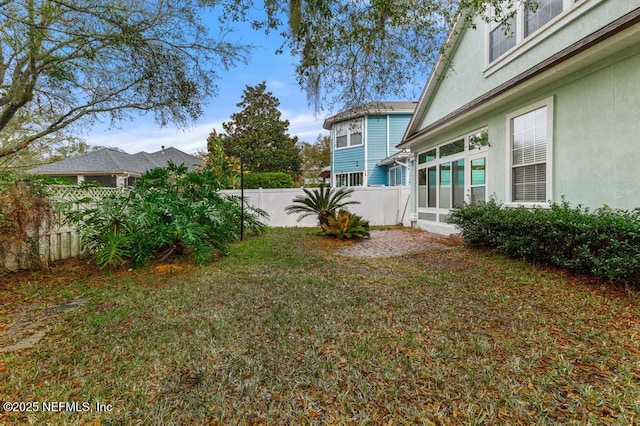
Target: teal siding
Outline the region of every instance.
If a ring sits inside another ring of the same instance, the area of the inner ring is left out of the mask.
[[[368,167],[368,186],[384,185],[388,185],[388,179],[386,167],[380,167],[376,164],[381,160],[387,157],[387,116],[369,116],[367,119],[367,131]]]
[[[332,175],[351,172],[364,171],[364,146],[358,146],[356,147],[347,148],[336,150],[334,152],[334,157],[331,166],[331,171]]]
[[[378,115],[366,116],[366,131],[363,135],[365,139],[362,146],[334,149],[332,153],[331,170],[332,175],[346,173],[365,171],[365,157],[367,174],[366,181],[368,186],[389,185],[389,179],[388,166],[381,167],[376,164],[398,150],[394,147],[400,143],[411,118],[411,114],[397,114],[387,115],[382,113]]]
[[[398,151],[395,147],[400,143],[402,139],[410,121],[412,116],[411,114],[391,115],[390,118],[389,134],[390,144],[390,155]]]

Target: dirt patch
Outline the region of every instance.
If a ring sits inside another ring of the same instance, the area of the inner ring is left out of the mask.
[[[0,353],[11,352],[31,348],[45,336],[50,325],[63,313],[69,311],[74,310],[87,303],[91,298],[86,297],[59,304],[42,309],[37,306],[33,306],[29,309],[17,315],[14,322],[8,324],[0,334]]]

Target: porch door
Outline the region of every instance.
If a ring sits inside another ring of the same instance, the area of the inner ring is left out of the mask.
[[[486,185],[487,177],[486,173],[487,162],[486,153],[482,153],[467,157],[468,183],[466,194],[466,201],[470,203],[486,202],[488,197],[487,184]]]

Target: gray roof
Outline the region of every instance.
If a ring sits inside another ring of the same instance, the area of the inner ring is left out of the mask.
[[[171,161],[177,165],[184,164],[192,170],[202,163],[201,159],[183,152],[173,147],[170,147],[153,153],[140,152],[132,155],[112,149],[106,148],[84,154],[68,159],[53,163],[40,166],[29,170],[30,173],[60,175],[103,174],[126,173],[140,175],[151,168],[164,167]]]
[[[350,119],[367,115],[386,114],[395,114],[408,113],[413,114],[418,103],[414,101],[387,101],[385,102],[372,102],[355,107],[326,118],[323,124],[323,128],[330,130],[334,123]]]

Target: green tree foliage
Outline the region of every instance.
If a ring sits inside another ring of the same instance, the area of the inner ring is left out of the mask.
[[[153,112],[158,123],[163,125],[169,122],[184,124],[201,116],[201,103],[216,93],[215,79],[220,71],[245,58],[246,48],[211,38],[200,17],[204,15],[203,2],[195,0],[152,1],[122,0],[79,0],[71,2],[52,0],[10,0],[0,3],[0,157],[8,156],[27,148],[35,141],[72,125],[86,124],[105,116],[113,121],[131,117],[135,113]]]
[[[286,38],[286,47],[299,59],[295,69],[298,81],[307,94],[308,100],[318,112],[324,107],[336,105],[345,109],[391,97],[414,97],[422,87],[440,52],[451,24],[460,11],[466,16],[485,15],[489,5],[497,6],[498,10],[493,19],[506,22],[510,15],[508,7],[520,2],[515,0],[375,0],[368,1],[330,0],[311,1],[293,0],[287,2],[276,0],[237,0],[226,8],[221,19],[249,20],[255,27],[270,31],[280,31]],[[265,20],[254,20],[251,13],[254,8],[264,9],[268,15]],[[289,17],[286,22],[282,20],[283,15]],[[534,1],[526,1],[534,7]]]
[[[313,144],[305,142],[300,143],[302,159],[302,178],[314,179],[317,178],[322,169],[330,164],[330,137],[327,135],[319,135]]]
[[[110,119],[112,124],[140,113],[153,113],[159,124],[173,123],[184,125],[201,116],[203,103],[217,93],[215,82],[219,72],[247,60],[250,46],[228,42],[229,22],[249,22],[255,30],[280,33],[286,39],[279,51],[290,53],[297,61],[297,80],[318,112],[324,107],[349,108],[380,99],[413,96],[422,86],[440,50],[448,29],[458,10],[470,15],[483,14],[490,4],[499,7],[493,19],[506,22],[510,15],[506,12],[516,0],[376,0],[368,1],[334,0],[303,1],[259,0],[101,0],[6,0],[0,3],[0,158],[24,150],[35,142],[70,127],[89,125],[98,119]],[[213,20],[203,23],[203,17],[217,15],[222,36],[216,38],[209,36],[215,26]],[[299,166],[288,163],[291,173],[298,173]],[[267,167],[268,162],[261,158],[260,167]],[[526,0],[534,7],[536,2]]]
[[[224,142],[223,135],[219,135],[214,129],[207,139],[207,152],[204,156],[205,163],[204,167],[212,172],[215,177],[220,183],[223,188],[235,188],[240,186],[240,162],[238,158],[227,156],[224,150]]]
[[[77,226],[86,251],[94,255],[97,263],[102,267],[126,264],[139,265],[153,259],[163,260],[173,255],[190,254],[196,263],[203,263],[212,259],[216,253],[227,253],[230,242],[237,239],[240,232],[241,202],[239,197],[225,195],[219,191],[220,185],[212,171],[190,172],[186,167],[171,164],[166,168],[153,169],[144,174],[127,196],[115,196],[100,200],[95,207],[71,214],[69,220]],[[245,228],[254,232],[261,232],[265,225],[260,221],[268,216],[265,211],[245,205]]]
[[[241,99],[237,106],[242,110],[231,115],[231,121],[222,124],[226,134],[223,139],[225,154],[230,157],[243,158],[244,169],[253,172],[284,172],[289,174],[295,179],[301,172],[301,159],[296,137],[291,137],[288,133],[289,121],[281,119],[279,108],[280,102],[272,93],[267,91],[266,82],[253,86],[246,86]]]
[[[288,174],[283,172],[266,172],[260,173],[250,172],[246,172],[244,178],[244,187],[250,189],[265,188],[292,188],[294,184],[292,177]]]
[[[312,190],[304,188],[305,196],[296,196],[293,200],[293,204],[286,207],[285,210],[287,214],[300,214],[297,220],[299,221],[306,217],[315,215],[318,219],[320,226],[328,225],[329,216],[335,216],[337,210],[351,204],[359,204],[359,201],[346,201],[345,199],[350,197],[354,190],[353,188],[343,188],[337,189],[328,187],[321,185],[320,187]]]

